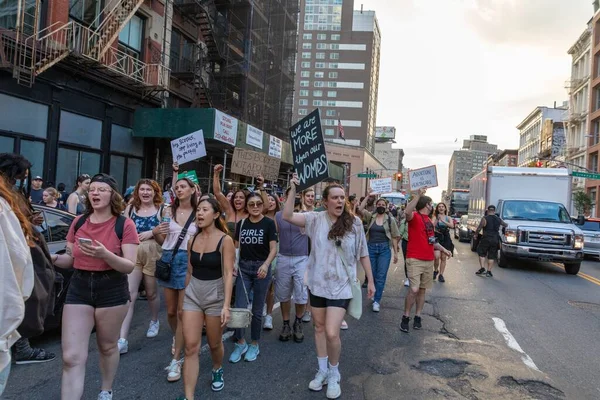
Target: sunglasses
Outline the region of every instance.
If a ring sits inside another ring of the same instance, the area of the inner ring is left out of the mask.
[[[257,207],[261,207],[263,204],[263,202],[251,202],[247,204],[249,208],[250,207],[252,208]]]

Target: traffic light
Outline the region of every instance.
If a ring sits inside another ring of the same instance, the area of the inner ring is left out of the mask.
[[[394,180],[398,181],[402,181],[402,178],[403,176],[401,172],[397,172],[394,177]]]

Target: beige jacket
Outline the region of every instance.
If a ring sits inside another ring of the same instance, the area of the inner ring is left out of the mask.
[[[24,302],[31,294],[34,282],[34,273],[31,254],[19,222],[17,218],[6,201],[0,197],[0,372],[10,363],[10,347],[21,337],[16,330],[24,318],[25,308]]]

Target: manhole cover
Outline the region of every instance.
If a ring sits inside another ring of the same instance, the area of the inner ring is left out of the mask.
[[[600,304],[592,303],[588,302],[574,301],[568,301],[568,304],[574,307],[579,308],[584,310],[595,311],[600,311]]]

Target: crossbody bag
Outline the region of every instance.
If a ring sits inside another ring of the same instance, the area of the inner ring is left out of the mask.
[[[155,277],[162,281],[169,281],[171,276],[171,265],[184,239],[187,234],[188,229],[195,217],[195,212],[192,212],[189,217],[179,236],[175,246],[172,251],[171,259],[167,262],[163,261],[162,258],[156,261],[156,266]]]

